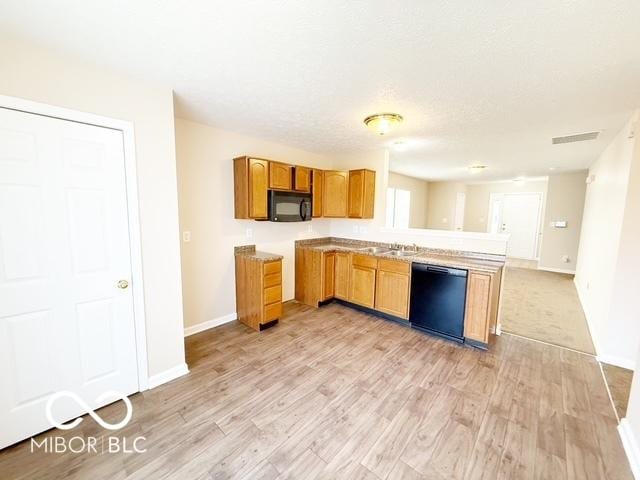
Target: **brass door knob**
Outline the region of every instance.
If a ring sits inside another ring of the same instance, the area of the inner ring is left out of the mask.
[[[129,285],[129,283],[128,281],[123,279],[123,280],[118,281],[117,286],[118,288],[123,289],[127,289]]]

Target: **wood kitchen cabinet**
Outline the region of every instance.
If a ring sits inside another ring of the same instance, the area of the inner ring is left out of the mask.
[[[489,342],[491,333],[495,333],[496,326],[499,300],[499,294],[502,270],[492,273],[469,270],[467,285],[467,293],[464,330],[465,339],[480,343],[484,348]]]
[[[349,296],[349,288],[351,264],[350,254],[345,252],[336,252],[335,255],[334,282],[334,297],[340,299],[347,300]]]
[[[358,254],[352,256],[352,261],[350,277],[349,296],[349,301],[362,306],[370,308],[374,308],[375,304],[376,281],[377,259],[373,257]]]
[[[370,170],[361,169],[359,170],[351,170],[349,173],[348,196],[348,216],[351,218],[373,218],[374,214],[375,190],[375,172]]]
[[[322,170],[317,169],[313,169],[311,173],[311,181],[312,203],[312,217],[322,217],[323,213],[323,195],[324,173]]]
[[[236,307],[238,320],[249,327],[259,331],[275,323],[282,314],[282,265],[281,260],[264,262],[247,255],[236,255],[235,260],[236,282]]]
[[[335,252],[329,252],[327,253],[323,253],[322,285],[322,291],[321,300],[324,301],[334,297],[335,291]]]
[[[311,186],[311,169],[306,167],[298,166],[294,166],[294,190],[302,192],[310,192]]]
[[[269,161],[269,189],[286,190],[291,190],[292,188],[293,173],[294,167],[291,165],[273,161]]]
[[[375,309],[382,312],[404,319],[408,320],[409,312],[410,284],[411,264],[403,261],[381,259],[378,263],[376,282]]]
[[[269,170],[269,161],[262,159],[253,158],[244,156],[240,157],[234,159],[234,189],[235,219],[264,219],[268,218],[268,196]]]
[[[349,180],[349,171],[341,171],[325,170],[324,175],[323,215],[323,217],[347,218],[347,211]]]

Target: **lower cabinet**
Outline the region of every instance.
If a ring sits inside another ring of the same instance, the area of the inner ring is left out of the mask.
[[[348,300],[353,303],[370,308],[374,308],[375,304],[376,280],[376,274],[378,262],[376,258],[370,256],[353,254],[352,259],[349,292],[349,296]]]
[[[351,267],[350,254],[343,252],[336,252],[335,255],[334,282],[334,297],[339,299],[348,300],[349,294],[350,273]]]
[[[467,294],[464,332],[465,338],[485,345],[489,343],[491,333],[494,333],[497,323],[497,318],[502,269],[497,272],[492,273],[469,271],[467,286]]]
[[[372,268],[363,267],[353,264],[351,272],[351,280],[349,300],[350,302],[370,308],[374,308],[375,304],[376,276],[376,270]]]
[[[409,316],[410,280],[411,264],[406,262],[387,260],[380,260],[377,273],[376,284],[376,288],[375,309],[382,312],[407,320]]]
[[[342,251],[322,252],[319,248],[296,248],[295,258],[296,264],[295,292],[296,301],[318,308],[319,303],[334,298],[372,309],[408,322],[410,306],[411,274],[411,262]],[[467,279],[467,288],[464,333],[466,339],[477,347],[486,348],[496,330],[502,274],[502,268],[495,271],[475,271],[470,268]],[[264,308],[262,322],[281,315],[281,275],[278,264],[272,266],[273,272],[264,273]]]
[[[322,301],[333,298],[335,291],[335,260],[336,254],[332,252],[323,254],[322,284]]]
[[[282,264],[280,260],[264,262],[248,256],[239,255],[235,256],[236,277],[236,305],[238,320],[248,326],[256,330],[262,330],[265,325],[280,318],[282,314]]]

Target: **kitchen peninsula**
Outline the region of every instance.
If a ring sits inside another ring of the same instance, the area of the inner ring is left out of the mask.
[[[411,326],[414,322],[410,315],[412,287],[417,291],[416,278],[412,284],[412,270],[419,264],[465,272],[466,282],[460,301],[459,309],[463,318],[463,342],[482,348],[487,348],[496,329],[502,276],[505,256],[415,247],[410,248],[382,243],[331,237],[295,241],[295,297],[297,301],[317,308],[334,299],[346,305]],[[453,303],[453,299],[443,298],[440,304]]]

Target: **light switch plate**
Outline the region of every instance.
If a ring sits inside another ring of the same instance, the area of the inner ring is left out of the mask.
[[[185,243],[189,243],[191,240],[191,232],[189,231],[184,231],[182,235],[183,241]]]

